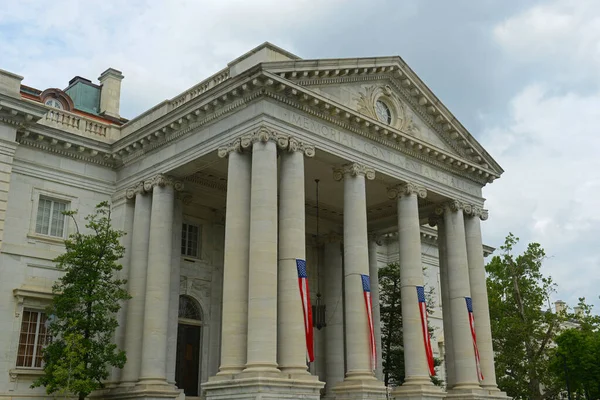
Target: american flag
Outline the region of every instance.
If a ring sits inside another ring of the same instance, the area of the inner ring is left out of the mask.
[[[312,309],[310,301],[310,295],[307,274],[306,261],[301,259],[296,259],[296,263],[298,274],[298,280],[304,316],[305,334],[308,359],[309,363],[314,361],[313,325],[312,318]]]
[[[426,303],[424,287],[422,286],[416,286],[420,314],[421,320],[421,324],[424,342],[425,350],[429,368],[429,372],[431,376],[435,376],[435,368],[433,355],[430,337],[428,328],[427,315]]]
[[[376,345],[374,333],[373,317],[372,308],[372,302],[370,286],[370,279],[368,275],[361,274],[362,285],[363,287],[363,292],[366,306],[368,321],[370,337],[369,345],[370,343],[371,365],[371,369],[374,371],[376,368]]]
[[[467,309],[468,310],[469,322],[472,337],[475,356],[477,373],[479,381],[483,381],[484,377],[481,370],[480,357],[476,340],[476,336],[473,313],[472,300],[470,297],[465,297]]]

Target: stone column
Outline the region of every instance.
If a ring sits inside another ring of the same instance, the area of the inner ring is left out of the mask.
[[[277,312],[278,362],[281,372],[291,377],[299,375],[310,375],[307,370],[306,358],[307,350],[303,308],[300,295],[296,259],[306,260],[305,227],[304,155],[314,157],[314,147],[300,142],[291,137],[287,141],[283,140],[278,143],[282,149],[280,163],[279,214],[278,291],[277,297],[278,301]],[[309,299],[306,307],[312,307]]]
[[[458,201],[451,201],[436,209],[437,214],[443,214],[445,227],[448,277],[448,287],[452,334],[455,383],[452,390],[472,391],[479,388],[474,352],[466,306],[465,297],[470,297],[470,290],[464,220],[463,214],[464,204]],[[467,398],[466,393],[461,396]]]
[[[333,397],[332,387],[344,380],[345,371],[343,301],[342,281],[343,277],[342,270],[342,259],[341,236],[335,233],[331,233],[325,237],[324,254],[324,258],[323,281],[325,285],[324,290],[324,303],[326,306],[326,319],[327,325],[324,329],[326,345],[325,346],[325,371],[326,393],[328,397]]]
[[[279,373],[277,366],[277,249],[278,242],[277,181],[277,150],[275,133],[263,128],[251,136],[242,138],[243,143],[252,142],[252,160],[250,208],[250,235],[248,297],[248,328],[246,372],[254,372]]]
[[[469,272],[470,290],[473,303],[473,311],[478,348],[480,356],[480,364],[484,380],[480,383],[483,389],[494,391],[499,391],[496,381],[489,310],[484,262],[483,249],[480,220],[486,220],[488,216],[488,212],[478,207],[472,207],[469,215],[465,217],[465,228],[467,252]]]
[[[11,126],[0,123],[0,249],[1,251],[3,241],[5,221],[8,201],[8,195],[10,187],[10,181],[13,163],[13,160],[18,144],[15,139],[16,135],[16,129]],[[4,72],[5,71],[0,71],[0,80]]]
[[[142,353],[142,362],[140,376],[140,383],[150,385],[167,385],[166,371],[167,359],[167,337],[168,331],[172,252],[172,234],[174,211],[175,190],[183,190],[183,184],[161,174],[144,182],[144,189],[152,192],[152,201],[150,227],[144,322]]]
[[[127,354],[127,362],[123,368],[122,379],[123,384],[131,385],[138,381],[140,375],[142,356],[142,343],[144,323],[145,298],[149,243],[152,197],[144,191],[144,183],[142,181],[134,187],[127,190],[126,195],[128,199],[135,199],[133,230],[131,234],[132,239],[128,285],[128,291],[132,298],[128,302],[126,323],[125,350]]]
[[[377,249],[380,244],[379,242],[380,238],[376,235],[370,235],[369,240],[369,273],[371,284],[371,292],[372,302],[374,331],[376,343],[377,359],[375,375],[378,380],[383,381],[382,353],[381,334],[380,298],[379,293],[379,285],[377,255]]]
[[[366,179],[374,179],[375,173],[373,169],[353,162],[334,171],[334,180],[344,180],[344,243],[345,291],[346,355],[347,369],[345,381],[334,388],[337,397],[346,398],[364,398],[371,396],[383,395],[385,391],[384,384],[376,379],[374,373],[375,365],[371,365],[371,355],[367,312],[365,305],[361,275],[369,275],[369,267],[366,204]]]
[[[228,375],[240,373],[244,368],[246,361],[247,344],[248,280],[248,266],[250,223],[250,198],[251,156],[242,152],[240,138],[228,146],[220,148],[218,153],[221,158],[228,157],[228,171],[225,228],[223,286],[222,324],[221,339],[221,358],[219,371],[217,375]]]
[[[447,389],[451,389],[455,385],[455,381],[454,351],[452,337],[452,319],[450,303],[448,276],[447,249],[445,226],[444,219],[440,217],[433,217],[430,223],[433,226],[437,224],[438,238],[438,246],[441,290],[444,340],[444,362],[446,370],[446,385]]]

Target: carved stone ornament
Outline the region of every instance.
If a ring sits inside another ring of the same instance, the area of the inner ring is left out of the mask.
[[[393,115],[389,125],[401,131],[414,136],[419,132],[419,128],[407,111],[407,107],[397,94],[393,91],[389,85],[383,86],[367,86],[357,99],[357,111],[378,121],[376,107],[377,101],[384,101],[389,107]]]
[[[176,198],[180,200],[182,200],[181,201],[183,205],[188,205],[192,203],[193,197],[190,193],[186,192],[179,192],[176,194]]]
[[[303,153],[307,157],[314,157],[315,153],[315,146],[311,144],[300,141],[293,137],[287,137],[283,135],[278,135],[278,145],[280,149],[290,151],[290,152],[299,151]]]
[[[225,146],[220,147],[218,150],[218,154],[219,158],[223,158],[227,157],[230,153],[235,152],[240,152],[241,150],[241,140],[239,137],[229,144]]]
[[[472,211],[472,205],[463,202],[458,200],[451,200],[447,202],[439,205],[434,209],[436,214],[442,216],[447,209],[454,212],[461,210],[466,214],[470,214]]]
[[[487,210],[475,205],[473,205],[468,213],[465,211],[469,216],[473,217],[477,217],[484,221],[488,219],[489,214]]]
[[[174,179],[172,177],[161,174],[155,176],[144,181],[144,191],[149,192],[156,186],[164,187],[165,186],[173,186],[174,190],[179,191],[183,190],[184,186],[182,182]]]
[[[363,175],[367,179],[372,181],[375,177],[375,171],[374,169],[361,164],[355,163],[349,163],[351,164],[346,164],[338,168],[334,168],[333,173],[334,180],[341,181],[347,173],[351,176],[356,176]]]
[[[388,198],[392,199],[396,199],[403,196],[407,195],[414,194],[421,198],[426,198],[427,194],[427,191],[425,187],[412,183],[408,182],[389,188],[388,189]]]
[[[383,244],[384,236],[380,234],[376,233],[370,233],[369,232],[368,237],[369,242],[375,242],[378,246],[382,246]]]
[[[133,199],[138,194],[143,194],[145,193],[144,186],[144,182],[140,182],[138,183],[132,187],[128,188],[126,191],[126,198],[129,199]]]

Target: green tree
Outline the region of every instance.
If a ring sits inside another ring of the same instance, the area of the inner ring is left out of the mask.
[[[50,316],[49,331],[53,339],[44,350],[44,375],[35,381],[31,387],[45,386],[47,393],[75,394],[82,400],[93,391],[104,387],[103,383],[109,376],[110,367],[122,368],[126,361],[126,355],[111,341],[118,324],[116,314],[121,307],[121,302],[130,298],[124,287],[126,281],[117,278],[115,274],[123,268],[117,261],[124,256],[125,248],[118,243],[124,233],[111,228],[111,209],[106,201],[97,205],[94,213],[86,217],[88,233],[81,233],[74,217],[75,212],[65,212],[74,222],[77,229],[65,242],[66,252],[53,260],[64,273],[53,286],[54,299],[47,311]]]
[[[382,340],[382,352],[384,380],[384,384],[398,386],[404,382],[405,374],[402,327],[402,310],[400,276],[400,267],[398,263],[391,263],[384,267],[379,269],[380,299],[381,330]],[[433,287],[426,293],[428,308],[428,312],[431,313],[430,305],[433,291]],[[432,382],[437,385],[442,385],[443,383],[438,377],[432,377]],[[436,367],[441,364],[441,360],[437,358],[433,358]],[[434,329],[429,326],[430,335]]]
[[[513,251],[519,239],[511,233],[506,238],[504,245],[500,247],[502,254],[494,257],[486,267],[488,275],[487,284],[494,349],[496,353],[496,372],[499,387],[516,399],[528,399],[537,400],[553,398],[555,394],[552,390],[552,376],[549,371],[551,344],[560,328],[564,316],[549,311],[549,295],[555,291],[555,285],[550,277],[546,277],[541,271],[545,253],[539,243],[530,243],[523,254],[514,256]]]
[[[571,314],[569,318],[577,327],[566,329],[556,337],[556,347],[550,359],[551,363],[550,368],[555,377],[558,390],[566,391],[567,385],[575,399],[600,399],[600,318],[592,314],[590,306],[586,304],[584,298],[580,298],[578,305],[582,313]]]

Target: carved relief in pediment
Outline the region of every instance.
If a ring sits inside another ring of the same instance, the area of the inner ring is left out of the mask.
[[[408,111],[407,106],[391,88],[388,84],[384,86],[367,86],[359,93],[359,97],[356,99],[357,103],[357,111],[381,122],[386,123],[395,128],[401,131],[414,136],[418,135],[420,129],[416,122],[413,120],[412,113]]]

